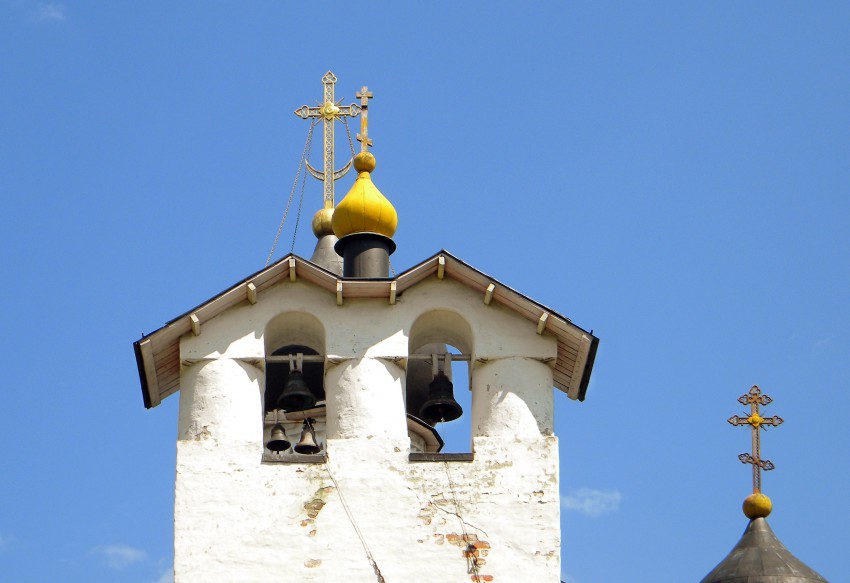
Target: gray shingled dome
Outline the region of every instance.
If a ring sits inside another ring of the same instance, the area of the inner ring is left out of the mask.
[[[791,554],[777,538],[764,518],[757,518],[750,521],[741,538],[726,558],[703,579],[700,583],[828,583],[826,580]]]

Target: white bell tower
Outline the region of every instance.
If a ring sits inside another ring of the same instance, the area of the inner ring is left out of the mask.
[[[395,209],[370,180],[376,159],[368,152],[365,122],[361,127],[363,151],[352,160],[358,176],[346,197],[335,207],[318,212],[313,228],[319,238],[331,236],[342,265],[341,275],[332,265],[291,255],[250,276],[135,343],[145,404],[149,409],[171,394],[180,391],[175,498],[175,582],[380,581],[474,582],[560,581],[560,552],[558,440],[553,431],[553,387],[580,401],[584,397],[599,340],[564,317],[441,251],[393,278],[386,272],[397,221]],[[461,413],[456,423],[469,423],[471,439],[467,453],[440,454],[442,420]],[[455,407],[450,379],[451,359],[468,361],[472,406],[468,412]],[[327,99],[322,108],[332,125],[335,103]],[[445,345],[456,347],[460,354],[446,356]]]

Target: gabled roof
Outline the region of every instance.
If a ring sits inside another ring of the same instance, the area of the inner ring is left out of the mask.
[[[150,408],[159,404],[161,400],[179,390],[180,366],[180,337],[191,331],[197,332],[202,324],[241,302],[257,303],[258,294],[282,281],[302,279],[337,296],[337,303],[342,304],[345,298],[386,298],[391,305],[399,294],[428,278],[450,278],[481,294],[485,303],[494,302],[537,324],[538,333],[549,332],[557,338],[557,356],[553,371],[554,385],[573,399],[584,400],[599,340],[590,333],[575,325],[567,318],[517,292],[443,250],[392,279],[356,279],[340,277],[307,260],[294,255],[288,255],[270,266],[253,274],[221,293],[172,320],[161,328],[135,342],[134,346],[145,407]]]
[[[755,518],[749,522],[742,537],[725,559],[718,564],[700,583],[828,583],[820,575],[803,563],[788,551],[777,538],[769,526],[765,518]]]

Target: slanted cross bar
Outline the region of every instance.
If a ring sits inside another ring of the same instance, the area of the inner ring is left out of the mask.
[[[775,468],[774,464],[769,460],[763,460],[760,456],[760,430],[765,429],[769,426],[777,426],[783,423],[783,419],[777,416],[769,417],[761,417],[758,406],[766,406],[773,401],[769,396],[762,394],[759,386],[753,385],[749,392],[739,397],[738,401],[744,405],[750,405],[751,411],[748,417],[741,417],[734,415],[727,420],[731,425],[749,425],[752,431],[752,453],[743,453],[738,456],[741,462],[752,464],[753,470],[753,493],[761,493],[761,470],[769,471]]]
[[[361,107],[353,103],[349,105],[340,105],[342,100],[335,101],[334,88],[337,79],[332,72],[328,71],[322,78],[324,89],[324,99],[321,105],[312,107],[305,105],[295,110],[295,114],[303,119],[314,118],[322,118],[324,133],[324,168],[320,171],[312,167],[308,161],[306,165],[310,173],[316,178],[324,182],[324,208],[334,208],[334,182],[345,175],[351,167],[351,159],[341,170],[334,170],[334,122],[347,117],[355,117],[361,113]]]

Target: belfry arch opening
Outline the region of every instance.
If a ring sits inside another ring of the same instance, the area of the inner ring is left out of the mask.
[[[263,441],[265,448],[264,461],[276,461],[290,459],[293,454],[314,453],[323,449],[325,421],[325,391],[324,387],[325,357],[325,340],[324,329],[318,318],[298,311],[278,315],[267,325],[264,338],[265,352],[265,385],[263,391]],[[305,440],[308,434],[315,447],[307,447]],[[273,458],[266,458],[266,454],[273,454]]]
[[[317,403],[325,401],[324,380],[324,366],[325,338],[324,329],[320,321],[312,315],[298,312],[292,312],[279,315],[270,321],[266,328],[264,340],[266,359],[266,373],[264,395],[264,413],[275,410],[289,380],[292,367],[300,370]],[[305,357],[299,365],[297,357],[298,353]]]
[[[471,451],[471,374],[470,361],[473,348],[473,337],[471,328],[464,318],[457,313],[445,310],[435,310],[422,315],[414,322],[409,335],[409,355],[407,368],[405,404],[408,416],[434,429],[443,443],[439,453],[466,453]],[[411,451],[418,449],[415,436],[411,436]]]

